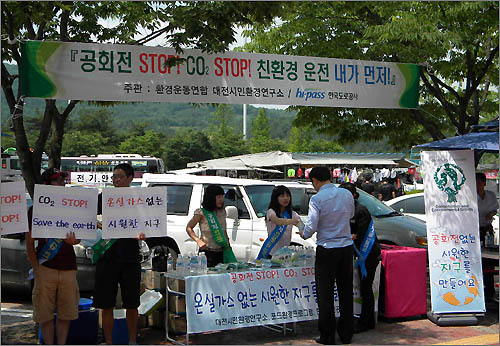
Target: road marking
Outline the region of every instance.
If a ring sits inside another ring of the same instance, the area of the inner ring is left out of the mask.
[[[499,335],[498,333],[496,334],[490,334],[482,335],[466,338],[454,340],[442,343],[434,344],[435,345],[498,345],[499,343]]]
[[[33,313],[32,310],[16,309],[2,308],[1,310],[1,314],[4,316],[10,316],[27,318],[31,318],[33,317]]]

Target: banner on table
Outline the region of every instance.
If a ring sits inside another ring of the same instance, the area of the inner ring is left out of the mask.
[[[270,324],[275,324],[318,319],[316,289],[314,277],[314,268],[303,267],[305,268],[295,267],[291,268],[267,269],[265,270],[186,277],[186,299],[187,333],[195,333]]]
[[[456,151],[425,151],[421,153],[424,176],[424,194],[427,229],[432,313],[459,313],[484,312],[485,308],[481,262],[481,255],[475,174],[474,154],[472,150],[460,150]]]
[[[28,232],[27,206],[24,181],[18,181],[16,182],[1,183],[1,199],[0,203],[1,215],[0,231],[1,235]]]
[[[318,318],[317,302],[314,267],[293,267],[289,268],[269,269],[262,270],[186,277],[186,299],[187,333],[195,333],[243,327],[313,320]],[[354,314],[361,314],[361,301],[357,271],[355,271],[353,288]],[[378,311],[378,304],[380,269],[380,264],[377,269],[373,285],[373,289],[375,297],[375,311]],[[340,317],[337,290],[335,289],[334,295],[335,315]]]
[[[313,106],[366,108],[417,108],[419,97],[419,65],[409,64],[299,56],[234,52],[207,54],[197,50],[185,49],[183,54],[178,54],[171,48],[91,43],[24,41],[21,45],[22,65],[21,78],[24,97],[113,101],[134,101],[295,105]],[[182,62],[172,67],[167,67],[167,59],[178,58]]]
[[[144,233],[148,237],[163,237],[167,235],[166,216],[166,187],[150,187],[146,188],[138,187],[125,187],[121,188],[114,188],[104,189],[102,193],[102,239],[121,238],[136,238],[139,233]]]
[[[91,188],[65,187],[60,186],[42,185],[36,184],[35,188],[33,202],[32,235],[35,238],[66,238],[67,232],[74,232],[77,239],[96,239],[97,221],[96,217],[97,207],[97,200],[98,190]]]
[[[104,187],[107,184],[112,184],[112,178],[113,172],[71,172],[70,179],[71,184],[75,184],[79,185],[88,186]]]

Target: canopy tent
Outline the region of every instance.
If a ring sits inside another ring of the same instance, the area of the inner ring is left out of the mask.
[[[418,148],[425,149],[457,150],[464,149],[471,149],[478,151],[494,153],[499,151],[499,134],[497,130],[496,132],[474,132],[459,136],[446,138],[445,139],[415,146]]]
[[[499,153],[499,118],[495,119],[495,120],[473,126],[473,132],[459,136],[451,137],[436,141],[415,146],[418,148],[425,149],[451,150],[472,149],[475,153],[476,167],[483,153]]]
[[[416,165],[412,162],[406,160],[403,153],[293,153],[277,151],[267,152],[201,161],[188,163],[186,169],[175,171],[175,173],[194,173],[209,170],[250,170],[272,173],[284,172],[276,170],[288,166],[305,166],[326,165],[336,167],[346,166],[355,167],[364,167],[368,166],[377,167],[403,167],[405,168]]]

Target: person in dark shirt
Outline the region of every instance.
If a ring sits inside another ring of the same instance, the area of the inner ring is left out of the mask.
[[[139,245],[138,240],[146,239],[144,233],[140,233],[136,239],[128,238],[116,239],[113,244],[98,260],[96,266],[95,279],[94,302],[95,307],[102,309],[102,320],[105,340],[107,344],[112,344],[112,338],[114,321],[113,312],[116,302],[116,297],[119,283],[123,302],[123,306],[126,310],[126,317],[130,344],[136,344],[136,339],[138,319],[138,308],[140,304],[140,293],[141,271]],[[115,188],[125,187],[129,187],[134,177],[134,172],[132,166],[127,163],[123,163],[116,166],[113,171],[112,181]],[[102,194],[98,195],[98,215],[102,214]]]
[[[362,302],[362,311],[357,324],[354,328],[354,332],[358,333],[375,328],[375,301],[372,287],[376,269],[380,260],[381,250],[378,238],[374,235],[374,239],[365,261],[366,275],[363,275],[361,268],[358,272],[360,280],[360,291]],[[361,252],[364,244],[365,236],[370,229],[370,225],[372,221],[371,215],[366,207],[359,203],[358,199],[359,195],[353,184],[349,183],[340,184],[340,188],[344,188],[348,190],[352,193],[355,203],[355,212],[354,216],[351,220],[351,232],[354,243],[357,249]]]
[[[361,189],[366,192],[372,195],[374,195],[375,190],[375,186],[370,180],[366,179],[361,185]]]
[[[387,201],[392,199],[396,197],[396,189],[393,184],[391,184],[387,178],[384,178],[382,182],[381,191],[380,189],[379,199],[383,201]]]
[[[80,296],[76,277],[77,271],[76,258],[73,246],[81,241],[75,238],[74,232],[68,232],[66,240],[39,238],[36,251],[31,233],[33,206],[31,206],[28,212],[29,231],[26,240],[26,247],[29,261],[32,265],[34,276],[33,301],[33,320],[40,324],[41,332],[44,343],[48,345],[54,344],[54,311],[57,307],[57,340],[59,344],[65,344],[67,339],[71,320],[78,320],[78,307]],[[66,174],[54,168],[49,168],[41,175],[45,185],[64,186]],[[56,244],[60,244],[58,250],[50,251],[51,245],[45,244]],[[54,252],[50,256],[44,257],[42,253]]]

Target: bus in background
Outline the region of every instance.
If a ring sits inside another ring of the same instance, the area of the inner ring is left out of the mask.
[[[1,153],[1,168],[0,172],[1,178],[1,182],[11,182],[18,181],[23,179],[20,160],[15,151],[16,150],[8,152],[6,150]],[[44,152],[42,156],[41,169],[42,173],[48,166],[48,157]]]
[[[134,168],[134,178],[141,178],[144,173],[164,173],[164,167],[163,160],[159,158],[148,156],[143,156],[136,154],[100,154],[96,156],[61,157],[61,170],[68,173],[68,177],[72,185],[94,186],[101,187],[112,185],[111,177],[113,173],[113,168],[120,163],[128,163]]]

